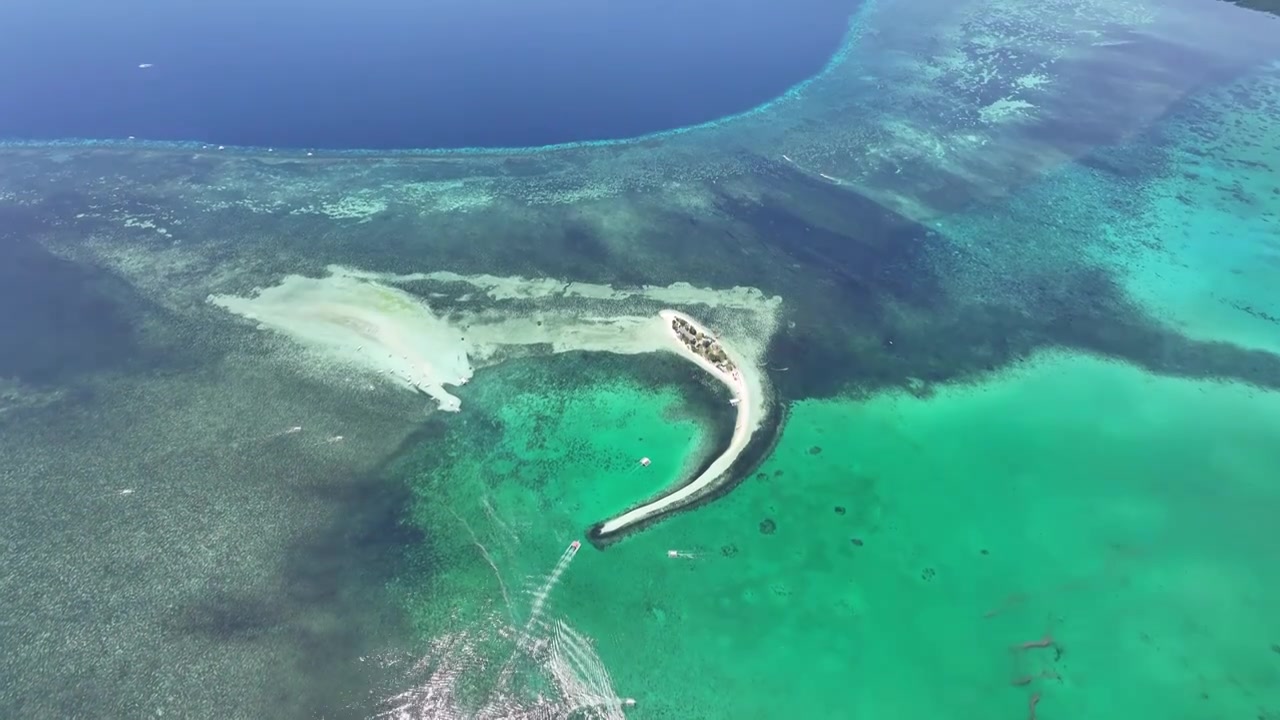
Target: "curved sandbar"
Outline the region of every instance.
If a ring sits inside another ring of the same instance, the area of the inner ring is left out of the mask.
[[[612,536],[666,512],[684,506],[711,491],[728,479],[728,474],[734,463],[747,447],[753,435],[760,429],[767,414],[768,406],[761,372],[732,348],[714,336],[689,316],[674,310],[663,310],[659,314],[663,321],[668,340],[667,349],[691,361],[724,383],[732,394],[737,407],[734,429],[728,447],[693,480],[673,491],[604,522],[592,530],[597,539]]]
[[[365,378],[358,383],[371,389],[373,376],[429,396],[440,411],[459,412],[463,401],[450,390],[467,383],[477,368],[501,363],[516,348],[554,353],[578,351],[636,354],[674,351],[728,386],[737,407],[735,423],[727,449],[701,468],[691,480],[591,528],[590,539],[605,542],[675,510],[687,508],[725,491],[768,451],[769,443],[753,442],[759,437],[777,438],[778,419],[772,411],[760,358],[775,329],[780,298],[768,298],[755,289],[708,290],[684,284],[623,289],[548,279],[505,278],[486,275],[466,276],[445,272],[390,275],[334,266],[327,277],[287,276],[277,286],[256,289],[254,296],[210,295],[209,302],[293,339],[305,353],[296,357],[306,369],[352,387],[355,377]],[[711,334],[693,317],[664,307],[700,307],[733,338],[733,344]],[[386,284],[419,283],[418,294]]]

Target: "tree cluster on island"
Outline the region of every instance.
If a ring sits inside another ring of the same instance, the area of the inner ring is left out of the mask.
[[[693,352],[707,360],[723,372],[732,374],[737,368],[718,343],[710,335],[701,332],[689,322],[677,317],[672,320],[672,326],[680,340]]]

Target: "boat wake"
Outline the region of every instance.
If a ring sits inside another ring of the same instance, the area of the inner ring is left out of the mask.
[[[513,624],[501,613],[495,612],[474,627],[436,638],[425,655],[410,662],[405,658],[380,658],[384,666],[404,665],[401,687],[411,684],[411,688],[384,698],[375,717],[390,720],[500,720],[581,718],[595,720],[626,720],[622,709],[635,701],[619,697],[590,639],[570,626],[554,609],[555,590],[581,546],[575,541],[546,575],[531,578],[524,593],[531,604],[527,619],[520,627]],[[506,660],[495,663],[505,648]]]

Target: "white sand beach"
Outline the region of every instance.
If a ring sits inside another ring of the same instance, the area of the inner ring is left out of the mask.
[[[688,323],[702,333],[712,334],[687,314],[668,309],[660,312],[667,342],[664,350],[675,353],[696,364],[726,385],[737,402],[737,414],[733,433],[726,449],[697,477],[677,490],[624,513],[602,524],[599,529],[600,535],[610,535],[681,504],[713,486],[721,479],[747,446],[753,434],[760,426],[767,412],[766,397],[761,382],[762,373],[759,368],[747,361],[721,338],[716,338],[717,342],[736,367],[734,372],[726,372],[691,350],[678,336],[672,326],[672,321],[677,318]]]
[[[458,412],[463,402],[448,389],[467,383],[477,368],[501,362],[510,347],[547,347],[552,352],[589,351],[631,354],[670,352],[689,360],[725,384],[735,399],[737,417],[729,446],[697,477],[675,490],[605,522],[598,530],[603,535],[613,534],[694,499],[721,482],[767,416],[770,407],[761,364],[764,348],[775,330],[780,301],[751,288],[701,289],[685,284],[634,289],[534,279],[464,276],[447,273],[387,275],[333,267],[326,278],[290,276],[250,297],[212,295],[208,301],[295,341],[302,369],[344,378],[353,374],[379,378],[429,395],[439,410]],[[732,365],[723,369],[689,348],[672,326],[679,319],[712,339]],[[702,308],[732,335],[726,338],[683,312],[659,307],[676,302]],[[387,283],[430,283],[432,301]],[[476,305],[475,293],[483,295],[486,302]],[[451,310],[436,310],[436,302]]]
[[[208,298],[212,303],[283,334],[337,363],[371,370],[404,387],[421,390],[436,401],[440,410],[458,411],[461,401],[445,389],[445,385],[461,385],[474,374],[460,330],[436,315],[416,297],[400,289],[366,281],[347,274],[335,274],[323,279],[289,276],[281,284],[262,290],[253,298],[217,295]]]

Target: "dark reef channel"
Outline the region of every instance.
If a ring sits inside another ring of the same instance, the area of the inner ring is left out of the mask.
[[[864,197],[797,175],[777,179],[787,198],[767,194],[754,204],[722,197],[720,210],[759,230],[760,239],[819,279],[810,288],[767,289],[787,296],[795,316],[822,318],[820,323],[799,322],[776,337],[770,352],[774,364],[792,368],[774,378],[783,397],[831,397],[892,387],[916,388],[941,383],[971,382],[1044,349],[1065,348],[1128,362],[1160,375],[1235,380],[1265,388],[1280,388],[1280,355],[1219,341],[1205,341],[1187,337],[1137,305],[1124,291],[1114,270],[1088,260],[1081,248],[1100,241],[1098,220],[1082,216],[1075,232],[1064,233],[1054,224],[1023,224],[1021,238],[1002,237],[996,230],[975,241],[954,237],[903,217]],[[1099,160],[1124,149],[1099,151]]]

